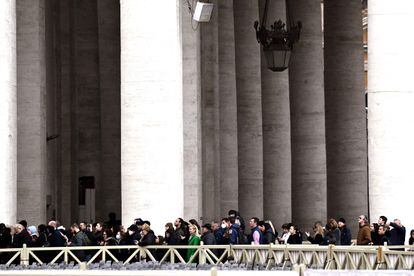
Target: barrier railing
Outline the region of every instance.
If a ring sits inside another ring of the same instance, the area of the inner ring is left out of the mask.
[[[178,263],[189,264],[193,263],[219,265],[229,262],[251,266],[259,265],[268,269],[276,267],[282,269],[299,265],[314,269],[352,269],[356,270],[363,269],[367,270],[386,269],[414,269],[414,246],[346,246],[288,245],[211,245],[189,246],[95,246],[73,247],[49,247],[35,248],[24,245],[23,248],[0,249],[0,258],[6,266],[13,264],[19,264],[25,266],[35,262],[41,265],[45,263],[52,264],[59,262],[69,263],[75,262],[85,269],[94,262],[107,261],[125,264],[144,260],[156,262],[160,264],[167,263]],[[189,259],[184,258],[188,249],[193,249],[194,252]]]

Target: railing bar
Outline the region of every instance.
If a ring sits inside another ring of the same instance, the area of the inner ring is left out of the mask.
[[[168,249],[160,261],[160,264],[162,264],[166,259],[170,253],[171,249]]]
[[[150,249],[144,248],[144,251],[151,260],[152,261],[156,262],[156,260],[152,254],[149,250]]]
[[[74,254],[74,253],[69,250],[68,251],[69,255],[71,255],[75,260],[78,264],[81,264],[81,262]]]
[[[130,256],[124,263],[124,264],[129,263],[132,259],[140,250],[140,248],[138,248],[133,252],[132,256],[131,254]]]
[[[101,248],[100,251],[99,249],[97,253],[95,253],[95,254],[87,263],[87,265],[89,265],[101,254],[102,250]]]
[[[31,251],[29,251],[29,253],[38,263],[43,264],[43,262]]]
[[[211,256],[212,257],[214,258],[216,262],[219,260],[215,254],[208,248],[206,248],[206,252],[208,252]]]
[[[8,266],[19,256],[21,252],[19,251],[17,252],[16,253],[6,264],[6,266]]]
[[[180,254],[176,249],[173,249],[174,255],[176,255],[180,261],[182,263],[186,263],[182,256]]]
[[[109,251],[111,250],[107,250],[107,254],[114,260],[112,261],[119,262],[119,260]]]
[[[64,251],[61,251],[51,262],[50,264],[53,264],[63,255]]]
[[[188,261],[188,263],[192,263],[196,256],[200,255],[200,249],[197,249],[194,253],[190,258]]]

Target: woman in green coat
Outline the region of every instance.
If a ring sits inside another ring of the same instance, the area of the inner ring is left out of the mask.
[[[200,245],[200,235],[199,235],[197,226],[190,224],[189,227],[190,239],[189,237],[188,245]],[[197,249],[193,248],[191,248],[187,250],[186,260],[187,262],[190,260],[191,256],[195,253]],[[195,262],[196,262],[197,257],[192,261]]]

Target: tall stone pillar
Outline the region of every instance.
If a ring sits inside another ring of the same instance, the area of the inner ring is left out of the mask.
[[[367,189],[367,151],[366,118],[364,88],[364,61],[363,56],[361,2],[356,0],[347,2],[331,0],[324,0],[324,46],[325,80],[325,96],[327,168],[328,212],[328,217],[338,218],[343,217],[347,220],[350,227],[355,225],[354,230],[357,230],[356,218],[361,214],[366,214],[368,210]]]
[[[259,18],[259,9],[258,1],[246,0],[238,0],[234,8],[235,50],[236,64],[236,71],[238,135],[239,196],[239,208],[242,216],[248,218],[254,216],[261,218],[263,217],[263,147],[262,124],[262,107],[260,65],[260,47],[256,40],[256,35],[253,26],[253,22]]]
[[[98,25],[99,68],[100,108],[101,140],[101,186],[96,197],[107,204],[103,205],[99,203],[101,207],[97,209],[97,218],[106,219],[109,212],[115,212],[118,218],[121,214],[121,133],[120,88],[120,26],[119,1],[109,0],[99,0],[97,3]]]
[[[184,192],[183,179],[183,96],[180,18],[181,1],[162,0],[158,2],[157,17],[163,20],[154,20],[154,5],[151,1],[121,0],[121,139],[122,203],[122,221],[125,226],[132,223],[134,218],[139,217],[150,219],[155,232],[163,231],[165,223],[183,215],[183,196]]]
[[[408,231],[414,227],[414,218],[411,211],[412,202],[414,193],[412,159],[414,155],[414,127],[414,88],[412,72],[412,66],[414,62],[413,37],[409,35],[414,14],[414,2],[409,0],[389,1],[385,0],[369,1],[368,12],[369,16],[368,21],[369,30],[368,37],[368,138],[369,168],[369,201],[370,215],[373,220],[377,219],[379,215],[385,215],[390,219],[399,218]]]
[[[30,1],[16,0],[17,24],[17,108],[18,120],[17,131],[18,135],[17,140],[17,219],[26,219],[31,224],[37,225],[46,222],[46,178],[47,174],[46,161],[46,66],[45,59],[46,55],[45,46],[45,0]]]
[[[292,54],[289,73],[291,120],[292,166],[292,221],[302,227],[311,228],[315,220],[326,220],[327,210],[326,163],[325,136],[325,115],[323,69],[322,33],[321,28],[321,2],[317,0],[299,0],[291,1],[290,14],[293,20],[302,22],[303,26],[299,43],[295,44],[295,48]]]
[[[235,32],[233,8],[234,4],[234,0],[227,0],[225,1],[218,1],[217,7],[218,21],[218,67],[219,127],[220,163],[219,174],[220,172],[220,187],[219,191],[220,203],[220,218],[227,216],[230,209],[239,210],[238,199],[239,199],[238,192],[238,152],[237,109],[236,70],[235,45]]]
[[[218,35],[219,28],[218,21],[218,12],[217,1],[215,1],[216,6],[210,20],[207,24],[200,24],[201,36],[201,70],[202,80],[201,78],[202,90],[201,100],[202,106],[202,121],[203,177],[203,221],[209,222],[220,216],[220,200],[221,196],[220,191],[220,175],[219,171],[220,165],[220,154],[219,133],[220,129],[219,120],[220,115],[219,110],[218,68],[219,64],[218,57],[219,46]]]
[[[75,192],[75,199],[73,202],[79,211],[78,219],[82,220],[91,221],[106,219],[107,214],[102,214],[101,210],[104,200],[102,188],[101,165],[101,115],[99,71],[98,23],[97,8],[97,0],[84,1],[80,0],[75,0],[73,4],[73,39],[72,43],[73,51],[72,62],[73,70],[73,85],[72,90],[73,98],[71,102],[72,106],[72,110],[75,114],[75,128],[73,128],[75,136],[73,141],[76,151],[76,167],[74,176]],[[80,186],[77,180],[81,177],[94,177],[94,186],[95,190],[89,189],[85,189],[85,202],[78,202],[78,198]]]
[[[1,158],[0,167],[0,177],[2,180],[0,186],[2,192],[0,194],[0,221],[8,224],[12,224],[16,222],[17,209],[16,202],[17,188],[16,177],[17,137],[16,139],[17,127],[16,84],[16,5],[15,0],[9,0],[0,2],[0,13],[1,17],[0,30],[0,47],[2,50],[0,53],[0,82],[3,98],[0,102],[0,154]]]
[[[192,22],[192,17],[186,8],[180,8],[182,24],[181,26],[182,54],[182,78],[183,116],[183,166],[184,200],[184,217],[188,219],[192,218],[199,220],[202,214],[202,150],[201,141],[202,137],[201,128],[201,79],[200,56],[200,33],[199,29],[193,30],[195,22]]]
[[[264,218],[269,219],[278,227],[283,223],[291,221],[291,148],[290,125],[289,88],[289,79],[288,70],[281,72],[273,72],[267,68],[266,59],[262,50],[261,52],[261,75],[263,119],[263,176],[264,185],[263,189],[264,201]],[[267,28],[277,20],[281,19],[282,21],[286,22],[286,13],[285,0],[269,1],[267,20]],[[261,12],[260,19],[263,16],[265,1],[260,1]]]

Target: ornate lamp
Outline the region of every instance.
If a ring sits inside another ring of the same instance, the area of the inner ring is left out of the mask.
[[[289,16],[289,8],[288,3],[286,3],[287,11],[287,18],[288,26],[280,20],[274,22],[274,24],[270,26],[270,30],[266,29],[266,25],[269,0],[266,0],[265,7],[260,27],[258,21],[255,21],[254,26],[258,43],[262,44],[262,46],[266,59],[268,68],[273,71],[283,71],[288,68],[290,58],[294,43],[298,41],[302,25],[299,20],[296,25],[291,24]]]

